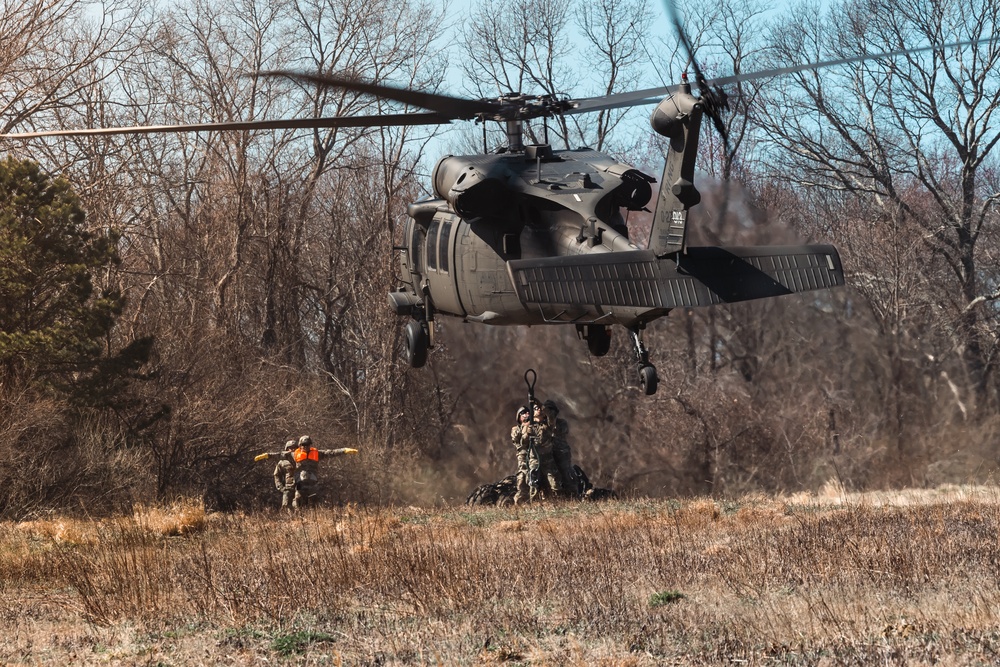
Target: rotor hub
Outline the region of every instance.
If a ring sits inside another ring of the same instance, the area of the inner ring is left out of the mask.
[[[572,106],[568,98],[550,94],[542,95],[528,95],[517,92],[509,92],[495,99],[483,99],[482,102],[496,105],[492,109],[475,114],[477,121],[493,120],[497,122],[520,121],[549,117],[568,111]]]

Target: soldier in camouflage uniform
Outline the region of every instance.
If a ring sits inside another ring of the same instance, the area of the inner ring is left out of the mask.
[[[282,502],[281,507],[285,509],[289,508],[292,502],[295,488],[295,474],[296,466],[293,455],[293,451],[297,445],[297,441],[293,439],[286,442],[283,451],[262,453],[254,457],[254,461],[262,461],[277,457],[278,461],[275,466],[273,476],[276,490],[282,494]]]
[[[350,454],[356,454],[358,450],[351,448],[329,449],[319,449],[312,447],[312,440],[310,436],[304,435],[299,438],[297,447],[292,453],[295,464],[295,491],[292,503],[293,508],[305,507],[310,503],[315,503],[318,498],[318,478],[319,462],[322,458]]]
[[[546,487],[556,494],[562,489],[552,454],[552,429],[545,414],[544,406],[535,403],[530,417],[520,410],[518,414],[518,424],[512,430],[511,436],[512,442],[517,450],[519,469],[515,504],[530,498],[532,501],[543,498]]]
[[[530,424],[531,412],[527,406],[523,406],[517,411],[516,423],[511,432],[511,439],[517,454],[517,471],[516,492],[514,498],[514,504],[525,501],[529,498],[529,470],[528,466],[529,450],[529,438],[530,432],[528,428]]]
[[[572,454],[568,439],[569,426],[566,420],[558,417],[559,409],[555,402],[550,399],[545,401],[544,405],[550,422],[553,426],[553,454],[554,462],[561,480],[561,487],[566,494],[574,497],[578,495],[576,474],[572,462]]]
[[[282,494],[281,508],[286,510],[291,507],[295,490],[295,463],[292,453],[296,446],[296,440],[292,439],[287,441],[278,461],[275,466],[273,475],[276,489]]]
[[[544,405],[535,403],[532,422],[538,427],[538,435],[535,446],[529,456],[529,470],[537,470],[538,487],[533,490],[533,499],[538,492],[543,494],[547,486],[553,496],[557,496],[561,493],[563,488],[553,452],[555,431],[553,422],[550,420]]]

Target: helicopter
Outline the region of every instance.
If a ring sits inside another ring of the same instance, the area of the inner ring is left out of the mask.
[[[973,43],[963,42],[872,54],[706,80],[694,60],[695,86],[684,77],[675,85],[583,99],[512,92],[493,99],[467,99],[329,75],[284,71],[259,71],[249,76],[283,77],[320,87],[339,87],[426,111],[362,116],[103,128],[0,134],[4,138],[273,129],[439,125],[459,120],[484,124],[483,154],[441,157],[430,176],[433,195],[408,204],[399,246],[398,286],[387,294],[390,309],[408,322],[405,326],[405,357],[413,368],[423,367],[435,342],[435,321],[439,315],[487,325],[572,325],[593,356],[604,356],[610,351],[612,326],[621,325],[629,334],[639,386],[647,396],[656,393],[659,378],[643,339],[643,329],[675,308],[696,308],[833,288],[846,283],[838,250],[832,245],[696,247],[687,244],[689,210],[702,200],[694,183],[701,122],[706,114],[728,143],[721,114],[729,107],[724,85],[837,65]],[[652,104],[651,129],[667,139],[666,155],[648,239],[640,246],[630,236],[623,212],[648,210],[655,178],[603,152],[585,148],[557,150],[547,143],[524,142],[524,124],[530,120]],[[507,144],[492,152],[485,151],[486,122],[502,124]],[[691,46],[675,18],[681,40],[690,57]]]
[[[766,247],[694,247],[687,245],[688,211],[701,200],[693,182],[700,125],[706,106],[685,81],[658,102],[650,120],[653,130],[670,140],[649,238],[642,248],[631,238],[622,211],[644,211],[652,196],[653,177],[606,154],[589,149],[555,150],[548,144],[523,144],[522,123],[533,118],[604,108],[607,100],[564,100],[513,93],[485,103],[476,111],[476,120],[504,122],[508,142],[499,152],[475,156],[448,156],[439,160],[432,173],[433,196],[410,204],[400,247],[400,287],[387,296],[396,315],[406,318],[406,355],[413,368],[423,366],[434,343],[434,318],[440,314],[491,325],[572,324],[593,355],[601,357],[610,351],[612,325],[624,326],[630,337],[640,386],[647,395],[655,393],[659,380],[642,337],[645,326],[675,309],[714,305],[844,285],[844,273],[837,250],[829,245]],[[451,111],[443,104],[437,112]]]
[[[341,87],[425,109],[424,123],[469,119],[484,125],[483,154],[441,157],[431,173],[433,195],[409,204],[399,246],[399,287],[387,295],[394,314],[409,320],[405,326],[406,358],[413,368],[423,367],[435,340],[435,317],[443,315],[488,325],[573,325],[593,356],[605,356],[610,350],[612,326],[619,325],[628,331],[640,387],[647,396],[657,392],[658,376],[642,337],[646,325],[676,309],[710,306],[843,286],[845,281],[840,255],[833,245],[734,247],[694,247],[687,244],[689,210],[702,200],[694,181],[701,123],[706,114],[729,146],[721,113],[728,109],[727,84],[958,44],[841,59],[707,80],[692,57],[699,96],[685,76],[678,85],[577,100],[512,92],[494,99],[465,99],[327,76],[267,71],[268,76],[286,76],[312,85]],[[524,123],[535,119],[652,104],[651,129],[669,140],[649,237],[641,248],[631,237],[622,211],[647,211],[655,178],[605,153],[586,148],[557,150],[547,143],[524,143]],[[503,124],[507,143],[491,153],[485,147],[485,122]],[[675,16],[675,23],[688,54],[692,50]]]

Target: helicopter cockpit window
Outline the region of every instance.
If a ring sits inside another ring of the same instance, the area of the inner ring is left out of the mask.
[[[412,228],[411,233],[409,250],[412,263],[411,270],[416,273],[421,273],[421,254],[422,230],[418,224],[412,222]]]
[[[439,267],[442,272],[449,272],[449,257],[448,253],[449,247],[449,239],[452,226],[451,221],[447,221],[441,226],[438,247],[438,261]]]
[[[437,240],[439,228],[439,220],[435,219],[430,222],[427,234],[426,251],[426,262],[428,270],[437,270],[438,266],[437,257]]]

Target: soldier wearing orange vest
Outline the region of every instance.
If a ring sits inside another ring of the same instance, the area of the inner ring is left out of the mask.
[[[322,458],[350,454],[356,454],[358,450],[351,448],[329,449],[318,449],[312,446],[312,440],[310,436],[304,435],[299,438],[297,448],[292,451],[292,457],[295,463],[295,491],[292,504],[293,508],[305,507],[309,504],[316,501],[318,494],[318,478],[319,462]]]

